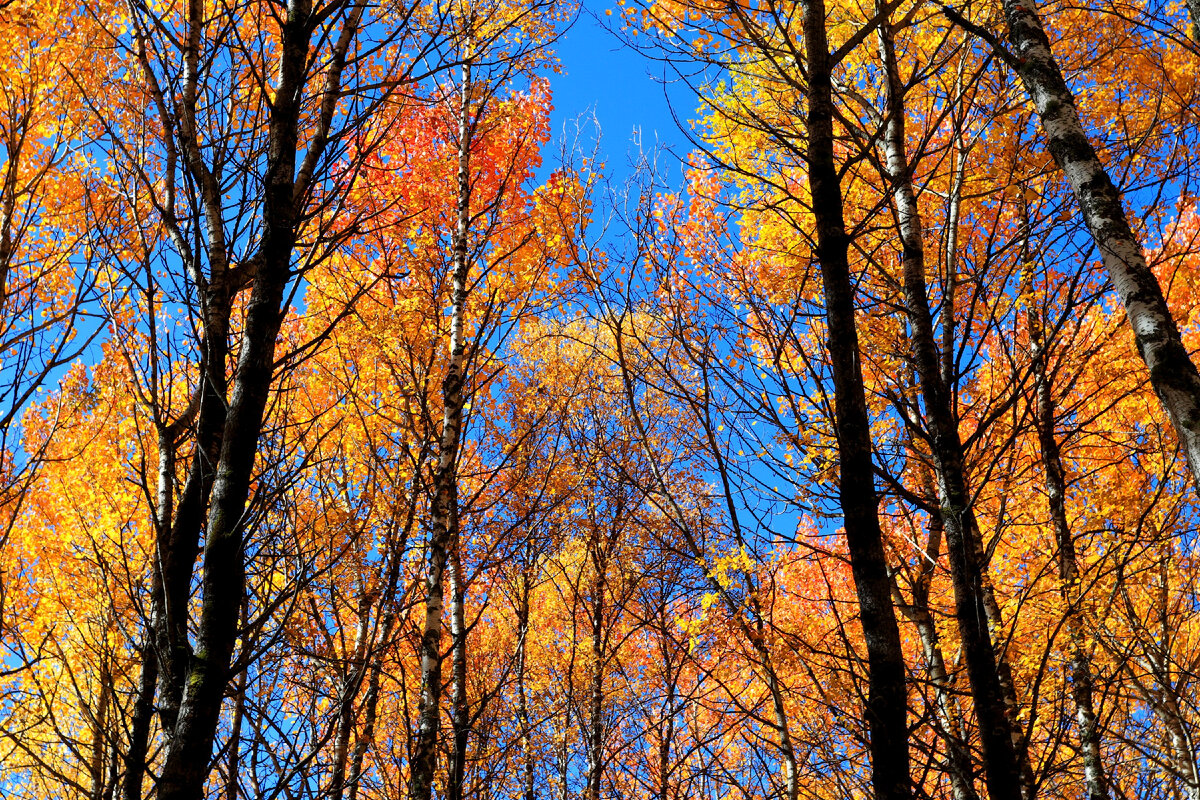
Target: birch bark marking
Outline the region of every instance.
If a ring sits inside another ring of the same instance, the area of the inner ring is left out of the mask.
[[[1200,374],[1185,348],[1158,281],[1150,269],[1122,206],[1122,197],[1099,158],[1084,129],[1073,96],[1056,61],[1033,0],[1003,0],[1017,70],[1040,116],[1050,152],[1071,186],[1110,277],[1123,304],[1140,353],[1149,370],[1151,382],[1178,435],[1196,487],[1200,492]]]
[[[441,649],[446,571],[450,548],[458,537],[452,529],[457,505],[456,457],[460,441],[463,409],[464,317],[469,268],[468,247],[471,190],[470,175],[470,105],[471,59],[467,57],[462,68],[459,104],[457,200],[457,221],[453,245],[453,287],[449,341],[449,362],[443,384],[443,419],[438,463],[433,478],[434,495],[429,546],[425,620],[421,646],[421,690],[416,741],[411,761],[408,794],[409,800],[430,800],[436,766],[442,683],[442,658]]]
[[[1190,35],[1195,43],[1200,44],[1200,0],[1187,0],[1187,6],[1189,11],[1190,21]]]

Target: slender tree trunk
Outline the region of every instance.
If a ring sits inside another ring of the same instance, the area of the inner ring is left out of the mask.
[[[109,748],[108,777],[103,795],[101,800],[114,800],[118,788],[121,784],[120,777],[121,755],[120,749],[117,743],[118,740],[116,734],[114,734],[113,746]]]
[[[245,715],[245,705],[248,682],[248,670],[243,670],[239,675],[234,697],[234,706],[228,750],[226,792],[224,800],[237,800],[240,796],[241,738]],[[246,608],[243,607],[243,616]]]
[[[363,704],[363,722],[362,731],[356,742],[348,771],[346,782],[346,797],[350,800],[356,800],[361,780],[366,753],[373,738],[376,720],[382,673],[382,653],[371,662],[368,682]],[[381,628],[380,643],[389,641],[390,630],[394,622],[394,614],[390,609]]]
[[[1073,538],[1068,522],[1065,505],[1065,475],[1054,430],[1055,412],[1051,389],[1042,362],[1040,366],[1037,393],[1037,414],[1042,459],[1053,527],[1057,544],[1060,585],[1066,611],[1070,653],[1069,658],[1069,672],[1088,800],[1106,800],[1109,796],[1102,757],[1098,723],[1093,701],[1094,685],[1090,658],[1086,644],[1086,631],[1079,607],[1078,568]]]
[[[1052,526],[1055,534],[1060,590],[1064,604],[1069,645],[1069,674],[1084,773],[1087,800],[1105,800],[1109,797],[1093,698],[1094,686],[1090,657],[1086,643],[1086,626],[1079,607],[1080,595],[1076,549],[1066,510],[1066,476],[1056,431],[1057,415],[1049,363],[1049,354],[1040,317],[1032,306],[1027,313],[1035,376],[1035,417],[1045,484]],[[1032,271],[1026,268],[1023,278],[1025,295],[1032,291]]]
[[[447,789],[447,800],[462,800],[464,795],[466,760],[470,731],[470,725],[467,689],[467,633],[465,621],[465,587],[463,581],[463,570],[456,540],[450,553],[451,624],[452,646],[451,662],[452,666],[451,721],[453,744]]]
[[[927,605],[914,604],[913,621],[917,628],[931,683],[934,689],[937,712],[943,728],[948,751],[946,755],[947,771],[954,800],[980,800],[974,786],[970,753],[965,742],[961,722],[961,711],[953,695],[934,619]]]
[[[1166,609],[1172,566],[1164,553],[1157,582],[1160,594],[1151,609],[1140,599],[1135,600],[1130,594],[1123,568],[1119,567],[1116,576],[1117,591],[1123,602],[1127,621],[1135,625],[1133,638],[1141,653],[1133,657],[1126,635],[1102,637],[1099,641],[1106,645],[1115,662],[1127,671],[1127,682],[1165,729],[1168,751],[1160,761],[1180,784],[1172,786],[1172,796],[1189,800],[1200,800],[1200,769],[1197,758],[1198,753],[1177,697],[1179,690],[1171,675],[1170,644],[1173,623]],[[1138,669],[1153,682],[1150,686]],[[1149,619],[1152,613],[1157,619]]]
[[[141,673],[131,721],[129,740],[125,753],[125,773],[122,785],[122,800],[142,800],[142,786],[145,773],[151,727],[153,721],[155,692],[158,680],[158,656],[152,651],[153,624],[147,626],[144,635],[147,639],[141,653]]]
[[[189,610],[194,572],[202,534],[205,509],[210,501],[226,418],[228,342],[230,299],[225,293],[209,291],[206,303],[205,333],[202,340],[203,360],[196,428],[196,444],[190,468],[176,505],[172,504],[173,463],[160,466],[158,501],[165,535],[160,538],[158,568],[161,572],[162,594],[156,600],[160,605],[153,617],[159,621],[156,650],[161,660],[159,668],[159,711],[164,732],[168,740],[173,736],[192,656],[188,630]],[[160,438],[160,448],[171,454],[178,431],[168,430]]]
[[[178,141],[188,173],[199,189],[208,269],[207,279],[189,243],[180,238],[175,243],[189,268],[199,300],[201,320],[200,376],[195,407],[194,447],[190,467],[177,504],[173,503],[175,446],[192,423],[190,411],[170,425],[158,418],[160,458],[156,529],[157,537],[155,568],[161,591],[153,596],[154,650],[159,659],[159,711],[164,737],[169,744],[176,724],[192,654],[188,631],[189,609],[195,565],[217,466],[226,418],[229,335],[233,293],[223,222],[223,197],[218,183],[205,165],[197,122],[197,93],[202,79],[201,52],[205,24],[204,5],[198,0],[188,0],[186,40],[182,43],[184,67],[175,114],[168,112],[166,98],[150,64],[145,39],[139,36],[137,51],[147,85],[155,98],[168,144],[168,181],[173,181],[174,141]]]
[[[656,794],[657,800],[669,800],[670,796],[671,754],[672,746],[675,736],[676,694],[677,688],[674,675],[667,674],[667,694],[663,716],[660,722],[660,735],[658,745],[658,790]],[[669,671],[673,667],[664,656],[665,669]]]
[[[163,630],[160,620],[164,610],[161,560],[157,554],[152,562],[150,615],[144,627],[139,685],[131,719],[129,739],[124,755],[125,771],[121,789],[123,800],[141,800],[151,731],[155,710],[155,701],[159,680],[159,666],[167,654],[157,652],[162,639],[159,633]],[[156,546],[160,551],[167,546],[166,538],[169,534],[172,492],[170,477],[173,466],[173,451],[165,436],[160,435],[158,494],[155,524]]]
[[[1171,745],[1171,760],[1174,764],[1176,774],[1183,786],[1183,793],[1186,800],[1200,800],[1200,770],[1197,766],[1196,752],[1188,732],[1178,705],[1164,692],[1163,697],[1153,704],[1159,717],[1163,722],[1167,730]]]
[[[987,568],[987,558],[983,544],[983,536],[973,509],[968,507],[965,517],[971,544],[975,551],[975,560],[980,566],[982,599],[989,629],[993,637],[996,664],[1002,702],[1018,763],[1021,796],[1027,800],[1035,796],[1035,783],[1022,723],[1022,709],[1008,653],[1008,645],[999,643],[1006,626]],[[1035,707],[1030,713],[1038,713]]]
[[[343,678],[338,700],[338,721],[335,735],[329,784],[327,795],[334,800],[341,800],[345,790],[347,767],[350,756],[350,744],[354,734],[355,723],[358,709],[355,702],[363,682],[366,665],[366,652],[370,644],[368,639],[373,601],[364,587],[361,591],[357,610],[358,616],[350,658]]]
[[[912,588],[912,603],[907,605],[898,597],[897,604],[916,626],[926,664],[927,674],[935,696],[935,708],[947,749],[946,762],[953,800],[980,800],[974,785],[974,773],[971,754],[963,732],[961,709],[953,692],[934,617],[929,604],[930,585],[934,566],[939,559],[943,534],[941,516],[930,514],[929,531],[921,568]]]
[[[592,545],[592,562],[596,575],[592,588],[593,602],[590,624],[591,675],[586,732],[587,773],[584,800],[599,800],[603,775],[604,703],[604,673],[607,656],[604,632],[608,610],[606,604],[608,558],[600,550],[598,534],[594,534]]]
[[[375,647],[376,653],[371,662],[367,687],[362,705],[363,713],[362,730],[356,742],[350,764],[346,781],[346,795],[349,800],[356,800],[360,785],[366,753],[373,739],[378,710],[378,704],[381,686],[383,650],[390,641],[396,618],[394,607],[389,607],[384,614],[380,628],[379,641]],[[391,589],[385,596],[384,602],[389,602],[395,591],[395,580],[390,582]]]
[[[890,22],[885,20],[879,28],[888,92],[884,145],[901,240],[905,298],[911,330],[910,340],[931,433],[932,454],[937,480],[942,522],[948,546],[958,622],[981,735],[986,781],[991,800],[1021,800],[1023,793],[1022,769],[1017,747],[1020,737],[1006,704],[986,608],[983,573],[972,527],[961,442],[942,372],[928,300],[922,226],[906,154],[903,86],[894,52]]]
[[[458,216],[453,248],[453,289],[448,367],[443,383],[443,416],[439,459],[433,479],[433,509],[427,561],[426,608],[421,648],[421,689],[416,740],[411,760],[408,793],[409,800],[430,800],[437,763],[437,750],[442,690],[442,640],[445,573],[451,548],[457,537],[451,526],[457,518],[457,489],[456,460],[460,441],[464,401],[463,372],[465,357],[464,319],[469,267],[468,247],[471,190],[470,169],[470,100],[471,64],[468,58],[462,68],[459,105],[457,200]]]
[[[109,709],[112,699],[112,675],[106,662],[101,668],[99,677],[100,687],[95,710],[90,712],[92,719],[92,750],[89,768],[91,783],[91,800],[103,800],[106,792],[106,774],[107,762],[105,757],[109,742],[108,727]]]
[[[530,576],[527,571],[521,575],[520,597],[518,603],[518,644],[516,669],[517,693],[517,721],[520,729],[522,760],[522,800],[536,800],[535,783],[535,763],[532,737],[533,727],[529,713],[527,688],[528,653]]]
[[[870,426],[861,369],[848,251],[849,243],[843,216],[843,200],[834,154],[832,79],[824,0],[803,0],[805,53],[808,70],[808,174],[817,235],[817,253],[823,282],[828,330],[827,341],[833,372],[837,437],[840,463],[839,490],[852,571],[860,605],[861,619],[868,652],[869,686],[866,714],[869,728],[873,787],[878,800],[907,800],[912,797],[907,730],[906,672],[898,627],[893,606],[875,488]]]
[[[956,126],[956,156],[958,160],[955,166],[946,222],[945,253],[945,267],[946,271],[941,313],[942,353],[942,379],[945,386],[951,388],[957,384],[956,333],[956,310],[958,274],[958,255],[957,251],[962,201],[962,191],[966,176],[967,154],[963,148],[957,148],[957,142],[961,132]]]
[[[1148,265],[1122,205],[1122,197],[1099,158],[1082,125],[1074,97],[1059,68],[1033,0],[1004,0],[1003,4],[1015,57],[1014,64],[1040,117],[1050,152],[1071,186],[1113,284],[1123,304],[1140,353],[1149,370],[1150,380],[1176,431],[1196,486],[1200,490],[1200,374],[1185,348],[1158,281]]]
[[[356,800],[361,780],[366,754],[373,740],[377,717],[383,667],[383,658],[390,644],[397,617],[396,608],[398,600],[397,596],[403,560],[414,523],[421,492],[414,476],[405,517],[397,540],[389,542],[389,562],[385,587],[378,601],[382,616],[378,631],[378,640],[371,645],[369,676],[362,706],[363,719],[361,731],[356,741],[346,780],[346,795],[349,800]],[[426,452],[423,445],[415,463],[422,463]]]
[[[568,778],[569,774],[569,752],[568,748],[569,738],[569,730],[565,724],[560,739],[558,756],[559,788],[559,800],[569,800],[570,796],[570,790]]]
[[[768,687],[772,702],[772,711],[776,729],[780,738],[779,745],[783,762],[785,797],[789,800],[797,800],[800,791],[799,778],[799,767],[792,739],[781,687],[777,674],[768,656],[764,663]],[[764,654],[760,649],[760,655]]]
[[[346,795],[349,800],[356,800],[368,748],[373,740],[378,711],[378,704],[381,687],[383,650],[390,641],[396,618],[394,607],[389,607],[384,614],[380,627],[379,640],[375,647],[375,652],[370,665],[367,687],[362,705],[363,713],[362,731],[357,739],[350,763],[346,781]],[[384,595],[384,602],[392,603],[395,591],[395,579],[390,582],[390,591]]]

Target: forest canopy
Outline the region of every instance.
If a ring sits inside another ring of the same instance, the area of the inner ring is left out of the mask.
[[[1200,1],[1196,0],[614,0],[128,0],[93,4],[0,0],[0,796],[17,800],[537,800],[1037,800],[1200,800]],[[585,57],[636,64],[671,84],[687,152],[627,142],[585,116],[564,127],[553,113],[563,44],[578,25],[603,26],[606,45]]]

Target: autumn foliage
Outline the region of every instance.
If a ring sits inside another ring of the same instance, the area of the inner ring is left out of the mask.
[[[1155,2],[946,4],[913,0],[619,0],[611,8],[554,1],[172,0],[83,5],[0,0],[0,795],[15,799],[608,800],[1059,799],[1200,798],[1200,217],[1200,4]],[[617,170],[587,128],[573,139],[551,125],[559,40],[584,14],[606,20],[623,59],[657,58],[697,99],[682,171],[650,152]]]

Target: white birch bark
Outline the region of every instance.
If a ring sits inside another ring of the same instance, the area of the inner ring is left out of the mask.
[[[1185,348],[1158,281],[1150,269],[1122,206],[1122,195],[1112,181],[1085,132],[1073,96],[1056,61],[1033,0],[1003,0],[1014,63],[1039,115],[1050,151],[1071,186],[1113,284],[1123,304],[1140,353],[1149,370],[1151,382],[1176,432],[1196,485],[1200,489],[1200,374]]]

